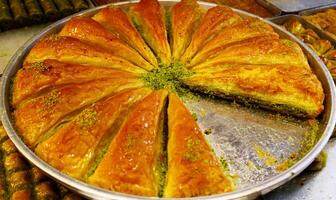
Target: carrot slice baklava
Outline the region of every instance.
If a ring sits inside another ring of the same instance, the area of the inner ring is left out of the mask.
[[[156,55],[160,63],[164,65],[169,65],[171,62],[171,54],[170,47],[168,41],[167,31],[166,29],[164,16],[165,16],[164,9],[157,0],[142,0],[130,8],[129,13],[130,17],[144,39],[147,43],[152,49]]]
[[[89,182],[98,186],[119,192],[145,196],[157,196],[159,192],[159,182],[160,176],[157,172],[159,157],[162,150],[162,138],[164,110],[166,103],[167,92],[163,90],[153,92],[135,105],[131,110],[121,128],[113,140],[102,160],[99,164],[93,175],[88,178]]]
[[[125,91],[99,101],[84,109],[69,122],[64,124],[51,131],[51,136],[45,140],[36,147],[35,152],[44,160],[52,165],[52,166],[69,175],[78,178],[83,179],[91,166],[94,165],[93,158],[98,156],[106,142],[111,140],[118,129],[122,116],[126,114],[130,106],[141,99],[145,96],[150,93],[150,89],[135,89],[133,90]]]
[[[35,98],[29,99],[21,104],[14,112],[15,123],[17,128],[20,132],[24,140],[28,146],[34,146],[38,139],[49,129],[58,122],[71,113],[104,97],[112,94],[123,89],[141,87],[142,83],[137,80],[131,79],[125,79],[119,78],[117,79],[103,79],[91,81],[85,83],[71,84],[59,87],[51,90]]]
[[[76,17],[67,22],[59,34],[61,36],[67,36],[79,39],[80,40],[103,48],[108,51],[114,55],[122,58],[131,62],[136,65],[149,71],[155,68],[141,56],[137,51],[130,47],[122,41],[116,36],[110,32],[97,22],[91,18],[85,17]]]
[[[143,39],[140,34],[132,24],[125,12],[121,9],[116,7],[109,7],[101,10],[95,15],[92,18],[98,22],[108,30],[113,33],[117,35],[119,38],[139,52],[148,62],[157,67],[158,63],[155,56],[151,50],[147,45]]]
[[[217,7],[210,8],[203,17],[198,27],[192,37],[190,44],[186,50],[181,58],[181,63],[189,63],[194,56],[203,46],[205,44],[218,34],[222,29],[226,27],[241,21],[242,20],[240,16],[234,12],[230,8],[223,6],[215,6]]]
[[[166,185],[164,189],[164,197],[172,197],[176,198],[181,197],[186,197],[201,196],[221,193],[231,191],[234,189],[234,185],[230,177],[226,176],[223,171],[222,167],[211,148],[207,142],[192,115],[184,105],[180,99],[174,94],[169,94],[168,119],[168,168],[166,181]]]
[[[174,5],[169,12],[170,14],[171,32],[171,44],[173,60],[178,61],[190,43],[192,35],[197,27],[202,16],[203,12],[196,0],[182,0],[182,1]]]
[[[44,39],[36,44],[32,49],[25,59],[24,63],[31,63],[40,62],[47,59],[55,59],[59,61],[64,62],[75,64],[81,64],[112,68],[119,69],[135,73],[144,73],[147,71],[141,68],[122,58],[118,57],[106,50],[102,48],[95,45],[84,43],[79,40],[75,38],[58,36],[59,35],[54,35]]]

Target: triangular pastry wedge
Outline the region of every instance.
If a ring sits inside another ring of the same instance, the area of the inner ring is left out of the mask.
[[[289,113],[297,116],[314,118],[320,114],[323,110],[324,95],[322,86],[316,76],[312,71],[305,68],[289,65],[256,65],[228,64],[223,66],[215,66],[203,69],[199,71],[195,69],[195,74],[185,79],[184,83],[193,89],[219,96],[236,100],[245,101],[259,105],[259,106],[285,113]]]
[[[48,59],[41,62],[27,64],[17,72],[13,84],[13,88],[12,105],[15,107],[22,101],[39,93],[44,90],[48,88],[71,83],[79,83],[97,79],[108,78],[136,78],[136,74],[120,70],[110,68],[98,67],[83,65],[63,63],[56,60],[48,60]]]
[[[133,79],[124,79],[121,78],[117,79],[102,79],[91,81],[85,83],[71,84],[59,87],[42,94],[36,98],[30,99],[20,105],[14,112],[15,123],[17,128],[20,132],[22,137],[28,146],[34,146],[36,141],[48,130],[60,120],[71,113],[100,99],[106,96],[111,95],[123,89],[140,87],[143,85],[140,81]]]
[[[131,62],[136,65],[149,71],[153,69],[154,67],[142,57],[140,53],[139,53],[117,37],[93,19],[86,17],[75,17],[66,23],[59,34],[61,36],[66,36],[76,38],[80,40],[103,48],[108,51],[114,55],[122,58]]]
[[[148,196],[157,196],[159,192],[159,175],[157,172],[158,164],[162,150],[163,118],[166,101],[167,92],[163,90],[153,92],[135,105],[129,113],[119,131],[114,138],[102,160],[93,174],[87,181],[92,184],[114,191],[137,195]]]
[[[230,177],[226,176],[219,161],[204,137],[192,115],[184,105],[182,101],[174,94],[169,94],[168,119],[168,168],[166,180],[166,185],[164,189],[164,197],[171,198],[178,198],[200,196],[215,194],[232,191],[234,189],[234,185]]]
[[[103,150],[103,146],[98,146],[112,139],[117,130],[118,124],[122,117],[134,103],[140,100],[145,96],[150,93],[150,89],[135,89],[121,92],[97,102],[86,108],[78,114],[69,122],[56,129],[55,133],[38,145],[35,150],[37,155],[57,169],[75,178],[84,179],[91,165],[95,165],[93,158],[98,156]]]
[[[198,27],[194,33],[191,40],[190,44],[186,50],[181,58],[182,63],[188,64],[197,52],[209,41],[213,38],[224,28],[231,25],[241,21],[243,19],[231,9],[227,7],[223,6],[215,6],[217,7],[210,8],[203,17]]]
[[[168,41],[168,37],[166,28],[165,23],[165,13],[164,9],[157,0],[141,0],[140,2],[130,7],[129,12],[128,12],[134,24],[144,39],[154,52],[159,60],[159,64],[168,65],[171,63],[171,52],[170,47]]]
[[[108,67],[118,69],[135,73],[144,73],[147,71],[141,68],[122,58],[118,57],[102,48],[98,47],[95,45],[84,43],[79,40],[75,38],[58,36],[59,35],[53,35],[41,40],[32,48],[30,52],[25,59],[24,64],[29,63],[41,62],[47,59],[55,59],[59,61],[74,64],[81,64],[102,67]]]
[[[140,53],[148,62],[157,67],[158,65],[157,59],[151,50],[145,42],[138,31],[137,31],[126,14],[122,9],[115,7],[108,7],[101,10],[95,15],[92,18],[103,26],[108,30],[113,33],[122,40],[128,44]]]

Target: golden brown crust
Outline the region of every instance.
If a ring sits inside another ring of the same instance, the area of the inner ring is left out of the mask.
[[[213,57],[219,52],[223,50],[229,46],[243,40],[257,37],[266,36],[269,38],[279,39],[279,35],[275,32],[271,26],[260,20],[256,18],[248,18],[234,25],[226,27],[221,31],[212,39],[200,49],[200,50],[190,62],[189,66],[193,66],[209,58],[209,57]]]
[[[202,16],[203,12],[198,4],[195,0],[184,0],[174,5],[171,9],[171,17],[172,45],[171,43],[173,58],[174,61],[178,61],[190,43],[192,35],[196,28]]]
[[[75,17],[66,23],[59,34],[61,36],[66,36],[76,38],[84,42],[99,46],[103,48],[108,51],[114,55],[122,58],[131,62],[136,65],[149,71],[155,68],[149,63],[135,50],[129,47],[126,43],[122,41],[116,36],[107,30],[101,25],[93,19],[86,17]]]
[[[102,48],[90,44],[84,43],[77,39],[69,37],[65,37],[54,35],[41,40],[37,43],[32,49],[25,59],[24,64],[31,63],[40,62],[47,59],[55,59],[59,61],[68,63],[77,64],[82,64],[94,66],[115,68],[135,73],[145,73],[146,70],[136,66],[128,61],[112,54]]]
[[[137,31],[130,21],[127,15],[119,8],[112,7],[108,7],[101,10],[95,15],[92,18],[98,22],[108,30],[116,34],[122,40],[138,51],[146,60],[154,66],[157,67],[158,65],[156,58],[151,50],[144,41],[141,36]]]
[[[286,64],[310,70],[310,67],[304,54],[298,44],[292,41],[285,39],[275,39],[274,37],[266,36],[260,36],[253,38],[247,39],[236,43],[222,50],[219,49],[219,52],[214,52],[214,57],[211,57],[199,64],[194,66],[188,66],[194,69],[198,69],[221,64],[226,63],[253,64]]]
[[[322,86],[318,79],[310,70],[290,65],[252,65],[228,64],[226,65],[220,65],[202,69],[195,70],[196,74],[184,80],[187,85],[201,90],[219,95],[221,94],[229,96],[238,96],[250,98],[267,104],[268,105],[282,105],[305,112],[309,117],[313,118],[320,114],[323,110],[324,95]]]
[[[78,178],[83,179],[89,167],[93,163],[92,159],[96,154],[103,150],[96,148],[103,137],[113,137],[108,135],[114,134],[112,130],[115,129],[117,119],[122,117],[131,105],[141,99],[149,93],[149,89],[138,89],[119,93],[115,95],[97,102],[82,111],[69,122],[57,130],[51,137],[39,144],[35,150],[37,155],[57,169],[71,176]]]
[[[168,164],[167,181],[164,193],[164,197],[188,197],[208,195],[231,191],[235,188],[230,178],[226,177],[219,162],[206,141],[193,117],[178,97],[174,94],[169,94],[168,121]]]
[[[160,136],[162,138],[162,133],[160,129],[162,122],[162,111],[164,107],[167,94],[166,91],[161,90],[159,91],[155,91],[134,106],[127,117],[121,128],[113,140],[108,149],[106,154],[94,173],[89,179],[90,184],[91,183],[114,191],[146,196],[158,196],[158,181],[155,173],[155,169],[161,146]]]
[[[14,80],[13,87],[12,105],[15,107],[23,100],[30,97],[30,96],[35,95],[45,89],[56,86],[66,84],[73,83],[77,83],[84,82],[97,79],[108,78],[135,78],[137,74],[135,74],[120,70],[108,68],[98,67],[84,65],[72,64],[63,63],[56,60],[48,60],[48,59],[41,62],[26,65],[21,69],[17,73]]]
[[[203,17],[201,21],[199,26],[193,35],[192,39],[190,44],[181,58],[181,63],[188,63],[193,57],[200,48],[214,37],[225,27],[229,26],[238,22],[242,20],[240,16],[232,11],[233,10],[229,8],[224,6],[215,6],[217,7],[210,8]]]
[[[88,105],[106,96],[114,93],[123,89],[140,87],[143,85],[138,81],[130,79],[130,80],[120,78],[118,79],[103,79],[91,81],[84,83],[66,85],[52,90],[28,101],[21,104],[14,112],[15,124],[26,144],[31,147],[34,146],[36,141],[49,129],[60,120],[72,112],[83,107],[83,106]]]
[[[140,33],[143,37],[149,46],[152,48],[159,60],[159,62],[165,65],[169,65],[171,61],[171,53],[169,43],[168,44],[167,32],[164,19],[164,9],[157,0],[142,0],[130,8],[129,13],[133,22],[138,28]]]

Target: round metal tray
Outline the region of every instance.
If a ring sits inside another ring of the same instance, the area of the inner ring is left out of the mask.
[[[303,138],[303,134],[307,130],[308,126],[300,120],[287,119],[263,110],[244,107],[222,100],[214,100],[206,98],[185,101],[190,110],[197,114],[201,129],[211,128],[214,132],[206,137],[218,156],[223,156],[229,164],[230,172],[240,176],[237,180],[238,189],[233,192],[201,197],[196,197],[193,199],[251,199],[268,192],[288,181],[297,175],[309,165],[325,146],[333,131],[336,122],[335,103],[335,87],[332,78],[327,69],[318,57],[307,47],[293,35],[282,28],[264,19],[257,17],[266,23],[270,24],[280,36],[297,42],[301,47],[306,55],[313,70],[317,75],[323,86],[326,97],[324,103],[325,109],[319,118],[321,135],[314,147],[294,165],[284,172],[280,172],[265,164],[264,160],[256,155],[255,147],[264,149],[281,160],[289,157],[291,153],[297,151]],[[3,124],[10,138],[18,149],[27,159],[54,179],[62,184],[87,197],[97,199],[145,199],[145,197],[137,196],[114,192],[102,189],[72,178],[55,169],[35,155],[23,142],[15,129],[11,114],[10,99],[11,82],[16,73],[21,67],[24,59],[34,45],[41,39],[51,34],[59,32],[65,23],[75,16],[92,16],[108,4],[76,14],[52,24],[27,42],[11,59],[4,72],[2,79],[1,104],[2,112],[1,116]],[[164,0],[160,3],[165,6],[171,6],[179,2],[174,0]],[[116,3],[115,5],[126,8],[138,1]],[[202,7],[206,9],[216,6],[215,4],[199,2]],[[256,16],[240,10],[232,9],[242,16]],[[247,165],[250,161],[259,166],[259,170],[252,169]]]

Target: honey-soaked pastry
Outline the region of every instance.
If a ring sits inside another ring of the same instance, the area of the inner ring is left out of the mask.
[[[115,34],[122,40],[139,52],[149,63],[156,67],[158,66],[157,60],[155,56],[151,50],[147,45],[143,39],[140,34],[133,25],[124,11],[119,8],[113,7],[108,7],[101,10],[95,15],[92,18],[103,26],[108,30]]]
[[[303,68],[310,70],[310,67],[304,54],[298,44],[292,41],[285,39],[274,39],[274,37],[264,36],[255,38],[251,38],[237,43],[222,50],[212,57],[208,58],[203,62],[191,67],[193,69],[205,68],[218,65],[225,63],[254,64],[283,64]]]
[[[162,141],[163,117],[167,93],[163,90],[153,92],[135,105],[130,112],[127,117],[121,128],[113,140],[99,165],[93,175],[89,177],[89,183],[115,191],[137,195],[148,196],[157,196],[159,191],[159,175],[157,172],[159,157],[162,150]]]
[[[103,67],[108,67],[118,69],[135,73],[144,73],[147,71],[141,68],[122,58],[118,57],[102,48],[98,47],[95,45],[84,43],[79,40],[75,38],[58,36],[59,35],[53,35],[44,39],[43,39],[35,45],[25,59],[24,63],[31,63],[40,62],[47,59],[55,59],[59,61],[68,63],[77,64],[82,64]]]
[[[200,50],[190,62],[188,65],[192,66],[206,60],[210,57],[212,57],[222,50],[235,43],[246,39],[258,37],[263,36],[272,37],[270,38],[279,39],[279,35],[275,32],[271,26],[260,20],[256,18],[248,18],[233,26],[229,26],[220,31],[219,34],[212,39],[200,49]]]
[[[52,135],[37,146],[35,151],[38,156],[59,170],[75,178],[83,179],[93,161],[94,156],[100,153],[102,146],[100,144],[109,140],[117,130],[118,122],[127,111],[131,105],[150,93],[150,89],[135,89],[122,92],[97,102],[82,111],[69,122],[56,129]]]
[[[146,42],[152,49],[158,58],[160,63],[158,64],[169,65],[171,61],[171,52],[168,40],[167,32],[165,24],[165,13],[164,9],[157,0],[141,0],[140,2],[130,7],[129,14],[133,22]]]
[[[228,64],[224,66],[215,66],[200,70],[193,75],[184,80],[185,84],[196,90],[227,98],[255,103],[259,106],[284,113],[289,113],[297,116],[313,118],[319,115],[323,110],[324,95],[322,86],[314,73],[305,68],[285,64],[281,65],[250,65]]]
[[[34,146],[36,141],[49,129],[57,122],[71,113],[104,97],[113,94],[123,89],[140,87],[143,85],[140,81],[132,79],[124,79],[120,78],[118,79],[103,79],[91,81],[85,83],[71,84],[54,89],[35,98],[27,100],[28,101],[22,103],[14,112],[15,124],[26,144],[31,147]]]
[[[48,60],[48,59],[41,62],[27,64],[17,72],[13,84],[12,105],[15,107],[23,100],[37,94],[42,91],[48,88],[53,87],[60,85],[72,83],[79,83],[97,79],[108,78],[135,78],[136,74],[116,69],[84,65],[63,63],[56,60]]]
[[[201,196],[215,194],[232,191],[234,189],[234,185],[230,177],[226,176],[223,171],[222,167],[211,148],[207,142],[192,115],[175,94],[169,94],[168,119],[168,163],[167,180],[164,192],[164,197],[173,198],[186,197]]]
[[[201,48],[209,41],[214,37],[224,28],[231,25],[241,21],[242,20],[240,16],[232,11],[233,10],[229,8],[224,6],[217,6],[209,9],[206,13],[201,20],[200,24],[195,32],[192,37],[191,43],[190,44],[181,58],[181,63],[188,63]]]
[[[200,20],[203,14],[203,11],[195,0],[183,0],[176,4],[171,8],[170,13],[171,29],[172,45],[171,43],[173,60],[178,61],[190,43],[192,35],[197,27]]]
[[[61,36],[66,36],[73,37],[85,42],[101,47],[117,56],[129,61],[136,65],[149,71],[155,68],[141,56],[137,51],[130,47],[116,36],[107,30],[101,25],[93,19],[86,17],[76,17],[67,22],[59,34]]]

